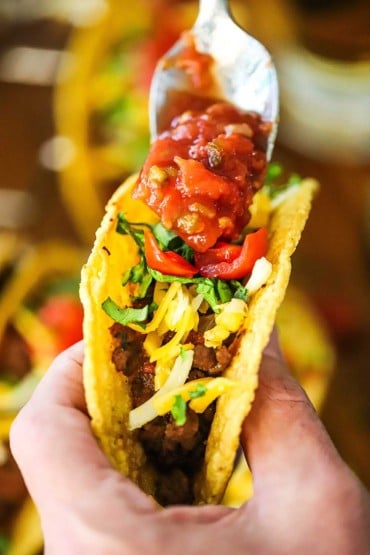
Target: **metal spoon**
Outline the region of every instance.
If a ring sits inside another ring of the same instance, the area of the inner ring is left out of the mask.
[[[191,31],[198,51],[212,56],[213,60],[214,75],[217,80],[218,96],[245,111],[254,111],[260,114],[263,120],[271,122],[272,126],[267,147],[267,158],[271,158],[277,130],[278,108],[278,86],[276,72],[270,55],[262,44],[248,34],[235,23],[230,13],[227,0],[200,0],[198,17]],[[183,92],[197,94],[188,75],[183,71],[170,66],[167,62],[184,48],[184,41],[180,38],[158,63],[151,84],[149,108],[150,128],[152,140],[169,125],[169,111],[174,94]]]

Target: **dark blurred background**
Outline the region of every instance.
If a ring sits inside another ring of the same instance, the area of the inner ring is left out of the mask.
[[[150,77],[157,58],[169,47],[182,29],[190,26],[196,14],[196,2],[163,0],[130,2],[123,0],[86,0],[82,3],[71,0],[0,0],[0,228],[26,237],[34,243],[49,237],[67,239],[79,246],[89,249],[106,200],[123,178],[139,168],[148,144],[146,104]],[[271,50],[278,69],[281,89],[281,122],[273,159],[282,163],[287,171],[318,178],[321,189],[294,261],[293,282],[308,294],[324,321],[337,352],[337,361],[322,410],[322,418],[339,451],[366,485],[370,487],[370,303],[369,286],[370,264],[370,3],[366,0],[264,0],[231,1],[235,19]]]

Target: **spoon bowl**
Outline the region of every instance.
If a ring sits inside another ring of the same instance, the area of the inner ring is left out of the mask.
[[[265,120],[272,124],[267,147],[267,159],[271,158],[277,130],[279,103],[278,85],[276,71],[270,55],[265,47],[236,24],[231,16],[227,0],[200,0],[198,17],[190,32],[193,37],[197,51],[210,55],[213,59],[213,78],[218,100],[224,100],[245,111],[257,112]],[[168,62],[181,52],[185,46],[184,38],[180,38],[158,63],[154,73],[150,92],[149,113],[151,138],[154,139],[167,128],[173,115],[171,105],[176,95],[204,96],[203,91],[198,92],[189,76],[184,70],[178,69]]]

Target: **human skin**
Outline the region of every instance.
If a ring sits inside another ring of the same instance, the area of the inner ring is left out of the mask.
[[[366,490],[341,459],[303,390],[290,375],[281,357],[274,337],[265,352],[260,371],[260,381],[252,411],[245,421],[241,435],[241,442],[254,477],[254,497],[239,509],[217,506],[159,508],[129,480],[113,469],[93,436],[85,404],[82,380],[83,345],[79,342],[56,359],[28,403],[17,417],[11,431],[11,448],[25,479],[26,484],[40,512],[45,542],[45,555],[117,555],[225,555],[370,555],[370,497]]]

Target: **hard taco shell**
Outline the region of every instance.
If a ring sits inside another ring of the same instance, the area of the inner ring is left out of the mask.
[[[84,381],[88,409],[92,419],[92,427],[112,465],[135,482],[148,494],[154,495],[155,471],[148,463],[142,448],[128,428],[128,416],[131,408],[127,381],[124,375],[117,372],[111,358],[111,335],[109,329],[113,323],[100,306],[109,295],[121,306],[129,304],[128,288],[121,285],[121,279],[124,272],[138,262],[137,247],[130,237],[121,235],[115,231],[117,212],[124,211],[128,221],[157,222],[157,216],[140,201],[132,199],[130,193],[136,181],[136,176],[132,176],[117,190],[108,204],[106,214],[98,231],[92,252],[83,270],[80,293],[85,312],[84,327],[85,346]],[[317,182],[307,178],[297,187],[291,189],[285,200],[273,211],[269,224],[269,248],[266,257],[272,264],[272,272],[266,285],[253,296],[248,304],[248,312],[240,333],[241,339],[238,352],[224,375],[239,382],[239,386],[219,399],[207,444],[204,462],[196,478],[194,486],[196,504],[215,503],[220,502],[232,471],[242,423],[250,410],[258,383],[258,372],[263,350],[267,343],[275,320],[276,312],[284,296],[291,270],[291,257],[298,243],[310,211],[312,200],[318,188]]]

